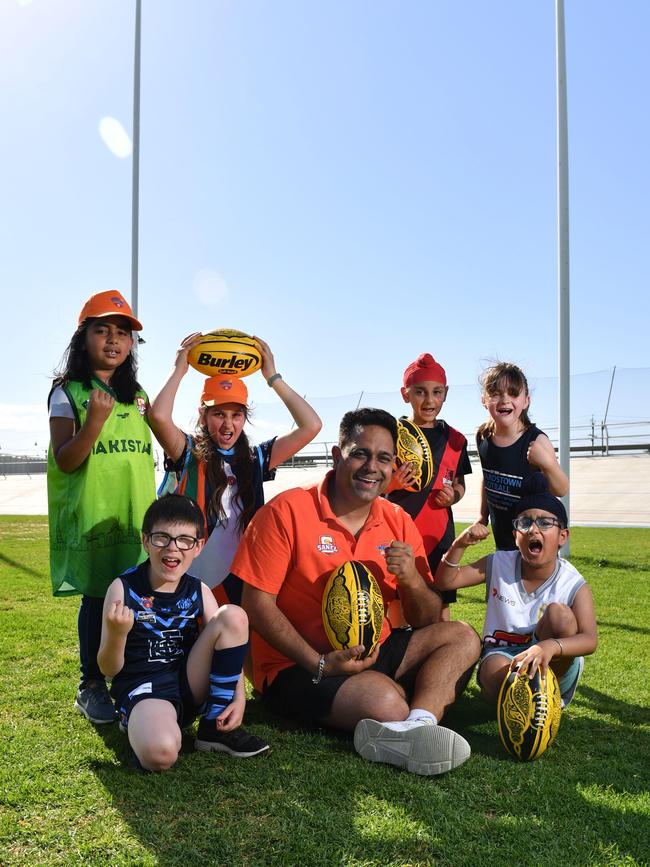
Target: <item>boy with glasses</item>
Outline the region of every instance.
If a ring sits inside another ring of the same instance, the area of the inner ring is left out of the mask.
[[[175,763],[182,745],[181,730],[201,714],[195,745],[200,751],[221,750],[238,757],[249,757],[268,750],[268,744],[240,728],[244,712],[245,696],[242,669],[248,642],[248,619],[243,609],[234,605],[218,606],[208,586],[186,572],[204,545],[204,519],[200,507],[187,496],[169,495],[151,504],[143,519],[142,540],[149,559],[115,579],[109,587],[104,604],[102,633],[98,661],[102,673],[112,679],[111,692],[140,768],[152,771],[166,770]]]
[[[557,555],[568,537],[567,514],[562,502],[548,492],[548,484],[542,473],[537,472],[526,481],[512,521],[516,551],[498,551],[466,566],[459,564],[464,550],[487,537],[488,528],[480,524],[473,525],[458,536],[442,560],[435,576],[435,587],[441,589],[452,589],[485,583],[487,608],[483,631],[483,649],[476,678],[486,699],[495,703],[502,683],[512,668],[527,667],[530,678],[539,669],[545,677],[549,664],[559,679],[563,708],[568,706],[573,698],[584,664],[583,656],[595,652],[597,645],[597,628],[591,591],[585,580],[571,564]]]

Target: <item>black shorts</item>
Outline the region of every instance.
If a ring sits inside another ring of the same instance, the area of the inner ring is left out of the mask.
[[[457,592],[455,588],[451,590],[442,590],[438,591],[444,603],[447,604],[455,603],[457,600]]]
[[[169,701],[176,709],[178,723],[180,728],[190,725],[203,708],[195,706],[194,697],[188,682],[185,663],[180,670],[159,673],[146,680],[142,680],[132,683],[122,691],[115,703],[118,711],[120,724],[124,729],[128,729],[128,721],[133,708],[140,702],[147,699],[157,699]]]
[[[312,681],[314,673],[296,665],[281,671],[269,686],[264,688],[261,699],[275,713],[313,724],[322,721],[329,713],[337,692],[343,684],[351,675],[324,677],[316,686]],[[377,661],[369,670],[383,673],[393,680],[402,661],[413,633],[412,628],[394,629],[389,637],[381,646]],[[398,681],[409,697],[413,689],[416,672],[411,672]]]

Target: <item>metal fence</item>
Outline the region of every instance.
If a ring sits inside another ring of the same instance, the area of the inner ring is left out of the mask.
[[[606,454],[619,451],[646,451],[650,442],[650,368],[625,368],[575,375],[571,377],[571,447],[574,454]],[[318,443],[311,444],[304,452],[316,456],[324,450],[324,442],[331,443],[337,439],[339,422],[344,413],[359,406],[380,407],[398,416],[408,412],[397,387],[389,392],[360,391],[342,395],[317,396],[306,393],[306,398],[322,419],[323,425]],[[441,416],[457,429],[465,434],[472,449],[476,429],[488,416],[481,404],[479,383],[459,385],[452,382]],[[553,441],[558,439],[558,380],[554,377],[538,378],[528,376],[531,395],[530,416],[538,427],[546,432]],[[290,429],[292,421],[284,405],[278,399],[253,406],[252,424],[248,429],[251,440],[257,442]]]
[[[0,476],[17,475],[32,475],[45,473],[47,470],[47,461],[42,458],[8,454],[6,455],[0,455]]]
[[[616,368],[571,376],[571,451],[573,455],[595,456],[616,453],[637,453],[650,451],[650,368]],[[344,413],[361,405],[380,407],[398,416],[409,410],[400,397],[399,387],[388,392],[361,392],[321,397],[305,395],[322,419],[323,425],[319,441],[310,444],[289,461],[289,466],[329,465],[331,448],[337,437],[339,422]],[[466,434],[469,443],[470,457],[474,452],[474,431],[486,417],[480,398],[478,383],[457,385],[452,382],[442,415],[452,425]],[[556,442],[558,435],[557,402],[558,382],[556,377],[537,378],[528,376],[532,400],[530,418]],[[283,403],[277,399],[254,405],[252,423],[247,429],[251,443],[257,443],[291,429],[292,419]],[[21,454],[0,452],[0,476],[45,473],[46,469],[45,450],[35,442],[33,451],[26,449]],[[154,459],[158,467],[162,466],[162,453],[154,448]]]
[[[572,456],[605,456],[615,453],[638,454],[650,451],[650,420],[642,422],[580,425],[571,428],[571,442],[570,449]],[[19,475],[35,475],[47,473],[47,462],[45,458],[26,455],[0,454],[0,477]],[[292,467],[331,466],[331,449],[337,440],[320,440],[311,443],[283,465]],[[477,458],[473,435],[467,435],[469,456],[473,459]],[[153,449],[154,461],[156,468],[162,467],[163,457],[161,450]],[[557,448],[557,429],[546,426],[545,431]]]
[[[629,432],[630,425],[626,423],[607,425],[593,425],[577,426],[571,429],[571,444],[570,449],[572,456],[607,456],[613,453],[638,454],[650,451],[650,421],[636,423],[634,433]],[[319,441],[311,443],[299,453],[285,463],[286,466],[298,467],[324,465],[331,466],[331,448],[335,441]],[[471,459],[478,459],[478,455],[471,434],[468,438],[468,454]],[[546,428],[546,433],[557,448],[557,429]]]

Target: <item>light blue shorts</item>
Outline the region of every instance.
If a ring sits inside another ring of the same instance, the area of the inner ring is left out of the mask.
[[[519,654],[538,643],[538,640],[535,638],[527,644],[507,647],[491,647],[483,651],[479,661],[476,677],[479,686],[482,687],[480,677],[481,667],[485,659],[489,656],[497,654],[504,656],[510,660]],[[580,671],[582,657],[575,657],[567,670],[559,679],[560,692],[564,695],[572,686]]]

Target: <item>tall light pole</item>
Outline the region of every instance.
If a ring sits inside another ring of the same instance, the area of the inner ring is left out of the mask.
[[[131,278],[131,305],[134,316],[138,317],[139,224],[139,162],[140,140],[140,55],[141,33],[141,0],[136,0],[135,36],[134,69],[133,118],[132,184],[132,233]]]
[[[564,0],[556,0],[556,70],[557,92],[557,198],[558,220],[558,350],[559,372],[559,458],[562,469],[570,478],[570,289],[568,147],[566,64],[565,39]],[[570,495],[566,494],[564,502],[569,515]],[[562,551],[566,555],[570,554],[568,541]]]

